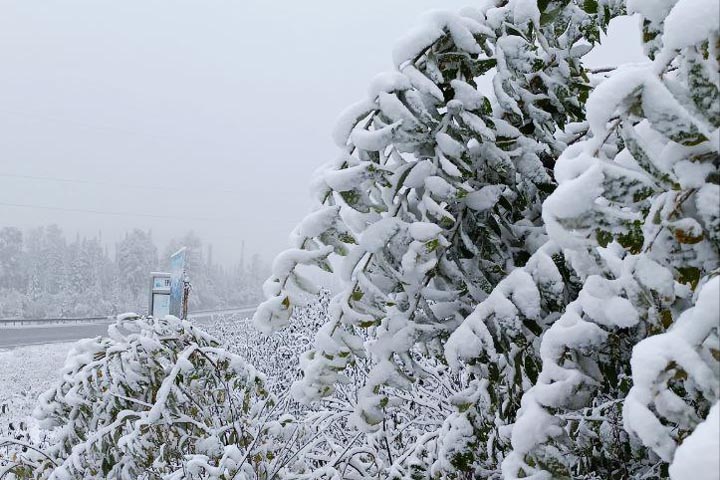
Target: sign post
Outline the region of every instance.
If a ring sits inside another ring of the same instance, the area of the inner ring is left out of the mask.
[[[182,319],[186,316],[186,301],[185,297],[186,292],[185,283],[187,282],[186,267],[186,254],[187,250],[184,246],[170,257],[171,272],[170,277],[170,299],[169,310],[170,314]]]
[[[170,314],[170,274],[162,272],[152,272],[151,274],[148,314],[149,315],[155,318],[161,318]]]

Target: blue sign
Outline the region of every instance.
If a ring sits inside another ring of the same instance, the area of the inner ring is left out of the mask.
[[[184,290],[184,281],[186,274],[186,255],[187,249],[184,247],[170,257],[171,276],[170,283],[170,314],[179,318],[182,316],[182,310]]]

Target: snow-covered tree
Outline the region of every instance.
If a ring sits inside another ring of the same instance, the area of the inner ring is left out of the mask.
[[[587,133],[583,105],[592,84],[580,59],[599,38],[599,32],[622,8],[621,4],[588,2],[512,2],[463,11],[460,15],[439,12],[429,15],[424,26],[401,41],[394,53],[396,72],[379,76],[371,85],[368,99],[351,107],[341,118],[334,137],[344,154],[320,174],[316,191],[324,205],[304,220],[295,233],[295,248],[280,255],[265,289],[270,299],[257,311],[255,323],[267,331],[284,326],[302,297],[299,291],[314,289],[302,274],[302,267],[312,265],[329,270],[334,262],[347,287],[331,303],[329,320],[302,361],[304,376],[293,389],[302,400],[317,400],[331,394],[347,380],[348,371],[360,361],[367,370],[355,407],[357,425],[370,429],[387,428],[388,415],[402,400],[401,391],[414,389],[418,381],[441,368],[444,341],[480,301],[485,301],[499,282],[515,269],[524,265],[545,239],[540,206],[555,185],[549,171],[568,143],[576,142]],[[513,398],[506,404],[493,403],[486,420],[494,426],[496,410],[504,423],[511,423],[524,387],[534,377],[505,377],[521,385],[497,393]],[[513,360],[525,349],[530,358],[534,340],[542,329],[531,319],[513,334],[502,355]],[[470,428],[467,446],[476,448],[490,433],[478,424]],[[458,451],[443,461],[450,468],[473,468],[474,463]],[[464,389],[470,377],[456,378],[451,392]],[[492,81],[492,91],[482,95],[477,82]],[[492,452],[487,462],[498,464]],[[517,369],[526,367],[520,358]],[[331,255],[346,257],[333,261]]]
[[[694,430],[720,396],[720,361],[718,296],[718,209],[718,137],[720,98],[718,91],[718,9],[711,1],[690,5],[681,0],[677,3],[633,2],[628,6],[644,16],[646,27],[660,28],[658,36],[646,35],[647,47],[654,59],[645,65],[622,67],[593,91],[587,106],[592,138],[566,149],[554,170],[559,187],[544,203],[543,216],[551,240],[563,249],[583,284],[577,298],[569,303],[543,336],[539,351],[543,366],[535,385],[523,396],[521,411],[512,433],[513,452],[503,463],[504,478],[636,478],[665,477],[676,446]]]
[[[12,227],[5,227],[0,230],[0,288],[12,288],[23,284],[23,273],[20,267],[22,259],[23,241],[22,233],[19,229]]]
[[[63,291],[66,283],[66,251],[67,245],[61,229],[56,225],[50,225],[44,229],[41,233],[43,240],[42,263],[42,268],[44,272],[43,279],[43,290],[54,295]]]
[[[717,10],[706,1],[691,5],[633,1],[626,8],[643,16],[645,48],[654,61],[594,78],[579,62],[609,20],[626,9],[624,4],[601,2],[512,2],[465,11],[460,16],[434,13],[426,25],[395,49],[397,72],[379,77],[370,88],[369,99],[348,109],[335,134],[344,155],[320,173],[316,191],[324,205],[304,220],[294,233],[294,248],[280,255],[265,288],[268,300],[256,313],[255,324],[265,332],[284,327],[312,284],[302,274],[307,265],[337,270],[347,287],[330,303],[330,317],[301,361],[304,377],[293,386],[296,397],[311,402],[356,387],[355,425],[394,438],[395,419],[421,381],[446,361],[453,369],[449,402],[437,398],[440,422],[416,431],[414,452],[379,452],[396,478],[459,478],[469,474],[482,478],[601,478],[666,476],[672,451],[717,402],[717,327],[669,335],[713,307],[695,308],[699,290],[718,270],[718,67]],[[649,345],[684,337],[697,358],[693,377],[671,353],[647,367]],[[493,96],[485,99],[477,85],[484,75],[492,80]],[[667,436],[663,446],[652,443],[660,428]]]
[[[152,240],[150,234],[138,229],[136,229],[126,235],[124,239],[117,245],[116,254],[118,268],[121,282],[128,290],[131,301],[144,303],[144,297],[141,297],[141,293],[145,293],[149,273],[156,269],[158,264],[157,249]]]

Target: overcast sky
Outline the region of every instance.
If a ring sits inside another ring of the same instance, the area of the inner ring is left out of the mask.
[[[314,0],[310,1],[224,0],[0,0],[0,226],[12,225],[24,228],[57,222],[69,236],[103,234],[103,239],[112,243],[131,227],[151,228],[159,246],[191,229],[213,244],[220,259],[237,260],[243,239],[248,253],[258,252],[268,259],[287,246],[288,233],[313,205],[307,190],[314,169],[338,155],[329,135],[339,111],[363,96],[374,74],[391,68],[391,46],[430,8],[456,9],[473,3],[469,0]],[[640,60],[635,19],[628,19],[611,30],[612,43],[593,55],[593,64],[615,64],[624,60]]]

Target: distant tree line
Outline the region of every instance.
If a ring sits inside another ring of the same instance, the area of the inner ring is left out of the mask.
[[[100,235],[90,238],[77,236],[70,242],[57,224],[24,231],[14,227],[0,227],[0,318],[57,318],[115,314],[130,311],[144,313],[147,307],[147,292],[150,271],[168,271],[169,256],[183,246],[188,247],[187,267],[193,286],[190,308],[199,309],[250,304],[260,299],[262,280],[268,275],[268,268],[258,255],[253,255],[248,263],[242,259],[231,266],[212,263],[212,246],[205,245],[195,233],[189,232],[181,238],[171,240],[161,254],[150,233],[136,228],[117,243],[113,257]]]

